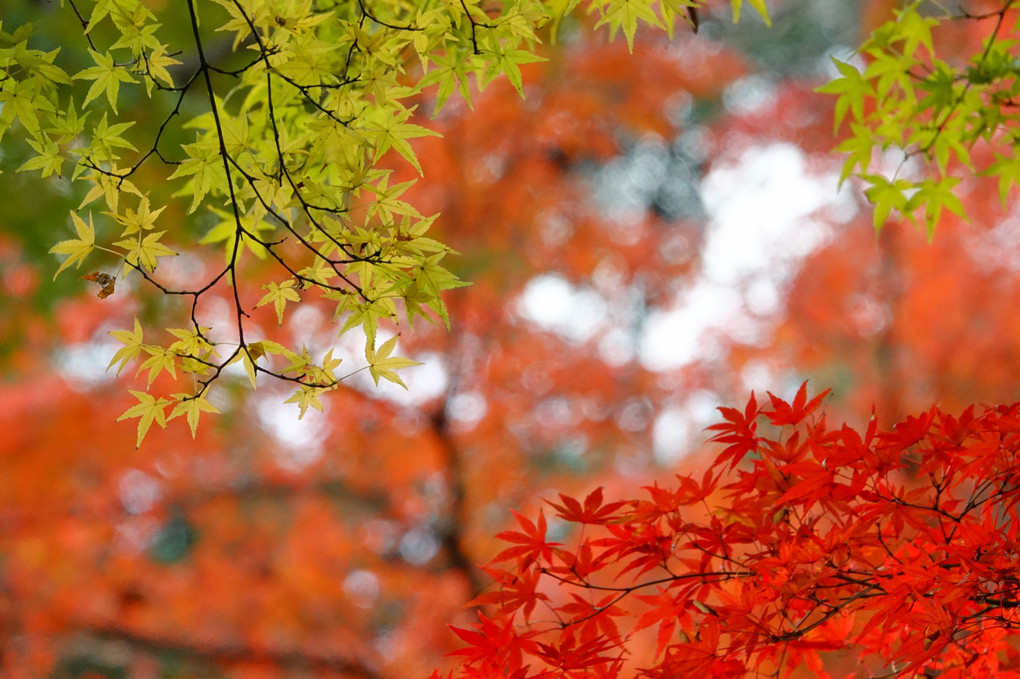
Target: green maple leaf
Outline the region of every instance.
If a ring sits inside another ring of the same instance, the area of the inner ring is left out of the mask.
[[[1011,188],[1014,184],[1020,185],[1020,163],[1017,159],[1006,157],[999,155],[996,161],[987,168],[984,173],[990,176],[998,178],[998,187],[999,195],[1002,207],[1005,208],[1008,195]]]
[[[126,69],[115,64],[112,56],[108,54],[102,54],[90,49],[89,53],[97,65],[83,70],[75,75],[74,79],[88,79],[94,81],[87,94],[83,105],[87,105],[93,100],[105,92],[107,98],[113,111],[117,114],[117,100],[120,82],[134,83],[136,81]]]
[[[418,171],[419,175],[423,175],[420,164],[407,139],[429,136],[441,136],[438,132],[416,125],[404,122],[413,110],[411,109],[396,116],[389,116],[387,121],[381,127],[377,135],[375,157],[377,159],[384,155],[391,147],[407,160]]]
[[[17,173],[31,170],[40,170],[43,179],[54,174],[61,176],[61,170],[64,159],[61,154],[59,146],[46,136],[41,143],[34,140],[28,140],[27,143],[35,150],[38,155],[28,160],[18,168]]]
[[[830,56],[831,61],[839,72],[841,77],[834,79],[820,87],[816,88],[816,92],[838,96],[834,111],[834,133],[838,131],[840,125],[848,109],[852,112],[854,121],[860,121],[864,116],[864,99],[872,93],[872,88],[870,82],[864,78],[863,74],[851,65]]]
[[[54,280],[64,270],[75,264],[75,268],[79,268],[84,259],[91,253],[95,243],[95,234],[90,212],[89,223],[85,223],[76,213],[72,212],[71,215],[78,238],[61,241],[55,245],[48,251],[52,254],[62,254],[68,256],[54,274]]]
[[[637,28],[639,19],[657,27],[664,28],[659,18],[651,8],[652,0],[621,0],[609,3],[609,8],[595,25],[596,29],[605,24],[610,25],[611,37],[618,30],[622,28],[625,35],[629,51],[633,53],[634,38]]]
[[[227,181],[222,169],[222,159],[219,155],[218,143],[213,139],[201,139],[194,143],[182,145],[187,156],[167,178],[169,180],[190,176],[184,188],[174,196],[191,195],[192,199],[188,212],[194,212],[202,202],[206,194],[213,189],[227,189]]]
[[[113,149],[117,147],[132,150],[137,150],[133,145],[121,136],[124,132],[135,124],[133,121],[108,125],[108,117],[105,112],[102,118],[92,131],[92,137],[89,147],[93,161],[110,161],[120,159]]]
[[[432,68],[421,80],[419,84],[422,88],[435,84],[439,85],[435,103],[434,116],[438,114],[456,87],[469,108],[472,106],[468,76],[473,61],[471,57],[458,56],[455,50],[450,50],[443,54],[435,54],[430,57],[432,63],[439,68]]]
[[[288,301],[300,302],[300,295],[294,288],[296,281],[292,279],[278,285],[275,281],[261,286],[268,291],[255,306],[257,308],[270,303],[274,305],[275,310],[278,317],[278,323],[282,325],[283,319],[283,314]]]
[[[515,49],[504,53],[500,53],[498,60],[503,69],[504,74],[522,97],[524,97],[522,75],[518,65],[545,61],[546,59],[526,50]]]
[[[151,94],[151,88],[156,80],[162,81],[167,87],[174,87],[173,79],[166,67],[177,65],[182,62],[166,54],[166,46],[161,45],[149,54],[145,61],[148,71],[149,78],[145,80],[147,94]]]
[[[350,303],[346,305],[351,312],[339,334],[343,334],[352,328],[361,325],[366,335],[368,344],[374,344],[379,319],[390,318],[394,316],[392,302],[384,298],[367,303]],[[347,296],[346,301],[352,298]]]
[[[880,175],[867,174],[862,177],[871,185],[865,191],[866,196],[874,204],[873,223],[877,231],[889,217],[890,212],[894,209],[903,214],[907,211],[907,203],[908,199],[906,193],[912,186],[910,182],[904,179],[899,179],[891,181]]]
[[[113,244],[126,250],[125,260],[135,266],[140,266],[152,271],[157,267],[157,257],[176,255],[177,253],[158,241],[166,231],[159,231],[147,235],[143,238],[122,240]]]
[[[137,212],[129,207],[122,216],[114,213],[106,213],[113,217],[119,223],[124,227],[122,235],[126,237],[137,233],[144,230],[149,232],[154,226],[154,222],[164,210],[166,206],[161,207],[156,210],[151,210],[150,202],[146,195],[140,200]]]
[[[88,115],[87,111],[79,117],[79,110],[73,98],[70,98],[66,113],[55,116],[53,120],[53,127],[47,131],[58,135],[57,143],[64,144],[72,141],[83,132]]]
[[[16,117],[32,136],[39,136],[40,128],[38,113],[42,110],[47,109],[52,110],[52,106],[46,99],[39,96],[36,88],[32,82],[13,80],[11,85],[0,88],[0,102],[3,106],[0,112],[0,137]]]

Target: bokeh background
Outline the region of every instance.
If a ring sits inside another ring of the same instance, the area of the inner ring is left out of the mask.
[[[607,496],[630,496],[640,486],[696,467],[717,406],[743,403],[751,389],[790,396],[805,379],[813,392],[832,387],[827,416],[859,426],[875,412],[885,425],[938,403],[945,410],[1017,400],[1020,359],[1020,215],[979,178],[961,185],[972,223],[946,216],[932,243],[908,225],[892,223],[876,236],[869,209],[851,182],[838,187],[841,159],[833,154],[832,99],[812,91],[835,73],[829,56],[853,60],[853,47],[898,4],[887,0],[775,0],[771,30],[752,14],[733,26],[727,2],[711,4],[696,35],[680,26],[675,40],[641,34],[633,55],[577,19],[564,25],[558,43],[542,48],[547,61],[525,69],[526,100],[501,81],[474,96],[474,111],[454,100],[433,120],[426,99],[419,122],[443,133],[415,144],[426,176],[411,197],[423,214],[439,213],[437,236],[460,252],[448,264],[473,286],[448,293],[453,330],[421,324],[401,338],[401,352],[424,363],[404,373],[409,390],[378,388],[356,376],[302,420],[272,384],[251,393],[241,373],[217,403],[224,415],[204,420],[195,440],[179,420],[135,448],[135,423],[113,421],[129,404],[130,370],[119,378],[105,368],[118,346],[107,334],[138,316],[157,331],[181,309],[130,280],[104,301],[73,275],[51,280],[58,261],[47,249],[70,233],[67,212],[81,201],[65,181],[15,173],[26,153],[11,134],[0,146],[0,657],[0,676],[123,679],[357,677],[369,679],[426,676],[456,644],[446,625],[473,619],[468,603],[486,584],[482,565],[501,548],[493,536],[513,521],[509,510],[536,511],[541,499],[605,486]],[[79,44],[80,29],[55,2],[3,1],[4,29],[37,20],[54,46]],[[359,342],[337,341],[327,312],[308,301],[282,329],[317,350],[354,357]],[[166,111],[142,99],[123,103],[141,129]],[[189,253],[171,262],[179,275],[199,275],[214,264]],[[211,223],[170,210],[163,215],[200,239]],[[970,44],[972,23],[942,36],[948,46]],[[170,131],[167,143],[186,141],[185,132]]]

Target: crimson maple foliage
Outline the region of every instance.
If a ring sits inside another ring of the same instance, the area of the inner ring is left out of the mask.
[[[1014,219],[1002,219],[999,204],[989,201],[979,185],[964,196],[972,213],[986,212],[987,218],[968,224],[949,219],[932,242],[905,224],[893,224],[877,238],[868,224],[855,224],[830,244],[808,257],[790,287],[786,316],[777,328],[770,352],[786,365],[795,365],[815,382],[834,387],[837,401],[829,410],[857,424],[865,421],[873,403],[886,426],[935,402],[948,411],[959,411],[974,403],[1008,403],[1018,398],[1015,376],[1020,368],[1020,326],[1013,311],[1020,297],[1020,282],[1016,276]]]
[[[464,661],[453,677],[679,677],[788,676],[800,667],[814,676],[1020,676],[1020,623],[1014,616],[1020,601],[1020,535],[1017,516],[1020,488],[1020,405],[967,409],[957,417],[934,408],[880,431],[874,418],[864,432],[828,425],[822,409],[827,391],[808,400],[804,384],[790,403],[772,395],[760,404],[753,394],[743,410],[721,407],[723,422],[710,427],[721,449],[702,474],[679,475],[672,487],[649,486],[642,498],[606,503],[599,488],[582,500],[565,497],[548,504],[557,519],[517,517],[520,529],[500,534],[510,545],[485,567],[497,584],[475,601],[491,608],[471,629],[454,629],[466,646],[454,653]]]

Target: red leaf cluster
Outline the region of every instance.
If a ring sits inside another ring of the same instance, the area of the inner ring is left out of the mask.
[[[723,448],[701,476],[678,476],[675,488],[648,487],[643,498],[606,504],[599,488],[582,501],[561,495],[554,520],[517,518],[522,528],[499,536],[512,544],[487,567],[497,585],[477,601],[492,608],[472,629],[454,629],[465,643],[455,677],[683,677],[786,676],[807,672],[811,676],[1020,676],[1016,612],[1020,602],[1020,574],[1017,506],[1020,495],[1020,404],[983,409],[972,407],[955,417],[935,408],[881,432],[873,418],[865,431],[829,427],[820,411],[825,393],[808,400],[804,385],[791,403],[770,394],[766,405],[751,397],[744,410],[721,408],[723,422],[710,428]]]

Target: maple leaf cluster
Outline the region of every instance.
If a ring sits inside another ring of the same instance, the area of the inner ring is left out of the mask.
[[[1020,404],[983,409],[970,407],[956,418],[935,408],[880,431],[874,418],[862,434],[848,426],[830,427],[820,409],[827,391],[809,400],[803,385],[791,403],[772,395],[762,404],[752,395],[744,409],[720,408],[723,422],[710,427],[722,449],[701,475],[678,475],[674,487],[646,486],[644,498],[606,503],[599,488],[580,500],[564,496],[549,504],[557,518],[516,516],[520,528],[499,535],[509,545],[486,568],[496,585],[474,601],[489,608],[470,629],[453,628],[465,645],[453,653],[462,663],[449,677],[682,677],[789,676],[799,667],[814,676],[1020,676],[1015,614],[1020,602],[1020,578],[1017,504],[1020,497]]]

